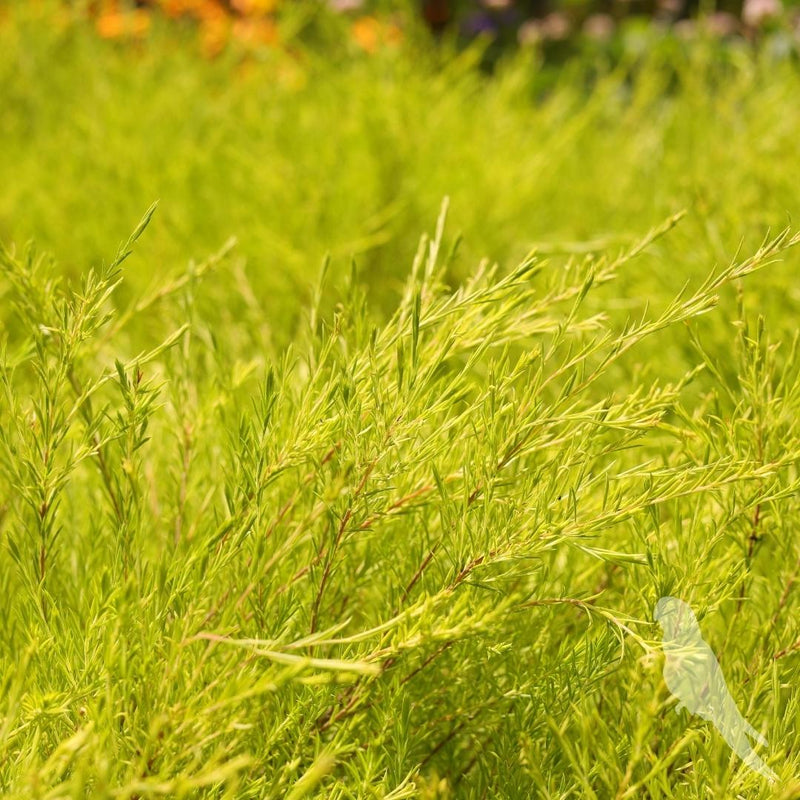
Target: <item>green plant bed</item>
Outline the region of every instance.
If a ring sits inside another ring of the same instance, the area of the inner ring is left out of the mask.
[[[501,63],[492,79],[479,72],[479,47],[452,58],[411,35],[398,47],[367,56],[334,45],[314,51],[298,43],[244,62],[234,51],[203,61],[194,42],[156,25],[143,43],[106,43],[81,25],[40,26],[33,11],[13,10],[0,24],[0,240],[0,765],[0,792],[14,798],[798,797],[798,459],[800,455],[796,206],[798,73],[792,62],[763,51],[662,39],[612,68],[592,59],[569,63],[553,82],[525,52]],[[673,709],[653,607],[666,594],[691,603],[741,712],[770,745],[756,750],[778,777],[776,785],[746,767],[709,722]]]
[[[58,286],[53,266],[31,254],[2,253],[3,278],[19,324],[3,354],[2,457],[3,534],[2,779],[12,796],[375,796],[520,796],[577,791],[595,796],[750,790],[764,780],[728,758],[721,739],[669,712],[649,609],[662,594],[683,595],[699,608],[741,702],[789,756],[773,759],[776,772],[789,779],[796,760],[792,592],[798,566],[794,524],[798,453],[796,349],[781,354],[763,324],[743,309],[728,354],[702,346],[695,319],[715,311],[717,293],[763,267],[799,239],[783,235],[655,310],[620,327],[586,308],[591,295],[613,297],[614,278],[676,223],[672,219],[624,255],[576,260],[555,273],[535,256],[504,275],[484,265],[456,290],[447,287],[442,217],[433,240],[423,239],[397,310],[385,324],[372,323],[355,273],[330,318],[311,305],[305,333],[277,359],[236,360],[227,342],[245,334],[230,320],[221,330],[201,312],[202,279],[165,283],[154,302],[138,301],[122,313],[110,311],[126,258],[150,215],[107,267],[72,290]],[[176,328],[151,352],[134,353],[129,327],[148,324],[155,303],[171,308]],[[697,366],[673,381],[652,377],[641,367],[683,341],[695,344]],[[733,351],[735,379],[729,382],[716,365]]]

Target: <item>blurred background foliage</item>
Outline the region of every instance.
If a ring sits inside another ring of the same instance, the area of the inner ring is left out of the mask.
[[[638,314],[649,297],[675,293],[687,279],[698,278],[797,218],[799,49],[790,6],[750,27],[739,18],[737,32],[721,35],[712,10],[670,24],[642,14],[623,17],[606,39],[581,29],[564,40],[519,36],[524,24],[548,25],[546,17],[525,20],[515,29],[469,35],[467,23],[475,11],[500,17],[511,9],[453,3],[449,24],[434,35],[420,3],[245,2],[241,0],[154,0],[150,3],[37,1],[0,7],[0,81],[5,106],[0,117],[0,240],[22,246],[29,238],[60,257],[63,276],[71,281],[106,258],[109,240],[121,240],[154,199],[162,202],[155,222],[137,251],[122,293],[140,294],[165,270],[192,270],[233,235],[238,239],[236,268],[218,280],[242,286],[242,295],[219,312],[238,322],[260,304],[270,307],[270,328],[261,330],[259,346],[280,349],[296,335],[324,258],[330,256],[329,281],[340,287],[356,262],[376,317],[394,308],[421,232],[429,228],[446,196],[451,197],[451,230],[464,236],[450,278],[458,283],[485,257],[508,268],[534,248],[560,265],[570,257],[627,245],[682,208],[690,213],[644,266],[621,277],[617,313]],[[759,301],[764,308],[800,304],[800,297],[765,272],[759,276]],[[777,314],[790,325],[794,314]]]

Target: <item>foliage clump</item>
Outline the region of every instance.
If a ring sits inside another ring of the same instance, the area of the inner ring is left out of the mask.
[[[13,305],[0,360],[0,576],[0,783],[11,797],[229,796],[234,797],[631,796],[744,792],[761,785],[708,729],[670,714],[650,612],[656,599],[667,592],[693,602],[743,707],[785,754],[764,757],[785,780],[796,772],[796,623],[791,613],[799,553],[794,534],[798,441],[798,339],[780,347],[745,304],[747,278],[800,240],[784,233],[633,319],[610,313],[616,280],[679,221],[673,217],[629,249],[550,261],[533,253],[511,271],[483,262],[463,284],[449,285],[458,242],[445,239],[444,213],[432,238],[422,239],[395,312],[386,320],[372,313],[356,267],[340,291],[322,270],[303,330],[283,352],[255,351],[254,316],[221,329],[203,283],[216,272],[237,271],[233,245],[124,304],[117,298],[126,260],[153,210],[109,265],[72,286],[32,250],[0,253],[3,294]],[[698,321],[732,285],[740,292],[733,356],[705,344]],[[228,280],[230,302],[248,304],[248,285]],[[664,363],[675,348],[693,353],[694,365]],[[161,329],[159,341],[141,351],[135,343]]]

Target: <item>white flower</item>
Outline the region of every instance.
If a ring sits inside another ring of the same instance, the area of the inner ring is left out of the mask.
[[[743,21],[749,26],[756,27],[763,23],[764,20],[780,15],[783,9],[781,0],[745,0],[742,15]]]

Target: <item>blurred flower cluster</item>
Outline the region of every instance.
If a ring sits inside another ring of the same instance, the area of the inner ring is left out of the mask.
[[[701,28],[717,37],[743,36],[751,38],[763,31],[782,27],[797,32],[800,28],[800,11],[796,2],[789,1],[787,8],[781,0],[719,0],[711,13],[700,14],[700,0],[588,0],[582,3],[563,0],[474,0],[469,3],[451,3],[448,19],[455,22],[465,36],[487,35],[500,39],[515,39],[521,46],[533,46],[581,38],[602,43],[613,38],[622,25],[634,18],[644,18],[660,29],[672,28],[679,37],[690,37]]]
[[[133,3],[122,0],[98,0],[90,5],[89,10],[99,34],[107,39],[142,38],[149,32],[154,14],[161,14],[174,20],[182,19],[194,21],[198,27],[204,52],[210,56],[219,53],[230,39],[235,39],[247,46],[270,45],[277,43],[276,13],[279,5],[278,0],[182,0],[139,0]]]
[[[700,15],[700,0],[415,0],[420,16],[434,32],[456,30],[464,39],[486,36],[501,46],[543,47],[550,49],[578,41],[604,43],[614,40],[620,30],[634,19],[645,19],[657,28],[673,30],[680,38],[690,38],[701,30],[719,38],[738,37],[755,38],[763,32],[778,30],[800,42],[800,0],[717,0],[714,11]],[[302,8],[340,18],[340,29],[353,47],[370,54],[402,41],[404,27],[395,11],[401,4],[371,0],[90,0],[88,7],[99,35],[109,39],[142,39],[147,35],[155,15],[174,20],[189,21],[196,27],[204,54],[214,57],[232,42],[247,50],[284,45],[280,22],[284,15]]]
[[[295,12],[304,0],[134,0],[94,0],[88,7],[99,35],[109,39],[140,39],[146,36],[156,14],[174,20],[190,22],[197,26],[203,51],[208,56],[212,57],[220,53],[229,43],[234,42],[246,50],[281,45],[280,19],[293,5]],[[398,43],[402,37],[401,26],[386,14],[369,13],[363,0],[329,0],[326,5],[329,13],[347,16],[350,41],[364,52],[373,53],[383,46]]]

